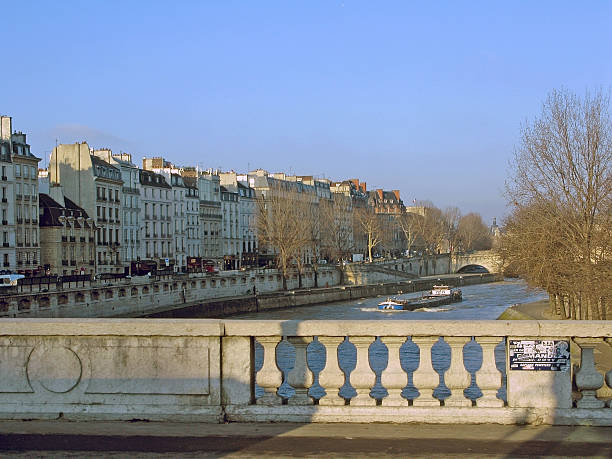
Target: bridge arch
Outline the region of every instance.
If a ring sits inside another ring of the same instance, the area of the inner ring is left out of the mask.
[[[462,267],[455,272],[460,273],[472,273],[476,274],[481,273],[490,273],[489,269],[486,267],[479,264],[469,264]]]
[[[485,269],[490,273],[497,273],[501,272],[501,260],[494,251],[489,250],[487,251],[478,251],[462,254],[457,254],[453,261],[453,268],[452,272],[458,273],[467,272],[474,268],[471,267],[479,266]],[[483,272],[481,271],[473,271],[476,272]]]

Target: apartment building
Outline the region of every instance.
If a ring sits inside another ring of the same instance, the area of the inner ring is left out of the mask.
[[[29,275],[40,273],[40,255],[38,213],[38,176],[37,172],[40,159],[32,154],[24,132],[12,132],[12,117],[2,116],[0,120],[0,182],[2,187],[0,209],[2,224],[2,246],[0,250],[1,269],[19,272]]]
[[[228,190],[225,186],[220,186],[221,197],[222,225],[223,257],[224,269],[228,270],[239,269],[242,256],[242,247],[239,229],[240,214],[239,197],[238,193]]]
[[[376,249],[380,254],[384,253],[391,256],[397,256],[403,253],[405,248],[404,234],[396,220],[398,216],[405,212],[405,208],[400,196],[399,190],[386,191],[381,189],[378,189],[368,192],[368,203],[373,209],[380,221],[380,225],[383,230],[381,246]]]
[[[174,266],[175,262],[173,229],[172,222],[173,205],[172,188],[167,182],[164,176],[148,170],[140,170],[139,177],[141,192],[141,221],[141,260],[151,261],[161,268]]]
[[[239,175],[232,171],[219,174],[222,186],[229,191],[238,194],[239,212],[239,220],[238,235],[241,252],[240,267],[249,267],[258,266],[258,254],[257,231],[256,225],[257,219],[257,200],[255,190],[248,186],[248,177],[245,175]]]
[[[192,267],[201,266],[202,248],[200,241],[200,206],[199,191],[197,187],[198,180],[195,176],[185,175],[185,172],[182,172],[182,178],[186,189],[185,198],[185,234],[186,244],[187,266]]]
[[[62,196],[60,186],[53,189],[55,197],[62,202],[58,202],[45,193],[39,195],[41,262],[45,273],[55,275],[84,274],[95,274],[96,270],[95,229],[95,223],[84,210],[69,199]]]
[[[223,258],[222,253],[223,249],[222,244],[221,230],[222,224],[222,217],[220,185],[220,177],[211,170],[203,172],[199,171],[197,175],[197,179],[199,196],[199,231],[200,243],[202,248],[201,253],[203,258],[221,263]]]
[[[62,144],[53,149],[49,165],[49,177],[50,187],[61,186],[63,190],[64,196],[81,208],[94,219],[96,230],[96,273],[117,273],[124,272],[120,249],[121,243],[121,203],[123,182],[120,170],[106,161],[92,154],[92,150],[86,142],[71,144]]]
[[[120,172],[123,183],[121,190],[122,191],[120,216],[121,216],[120,246],[121,259],[125,269],[129,271],[130,264],[137,261],[141,254],[141,235],[142,225],[140,215],[141,211],[140,192],[140,170],[132,161],[132,156],[128,153],[122,152],[114,155],[110,149],[99,149],[94,151],[94,155],[117,168]]]
[[[0,116],[0,168],[1,174],[0,178],[1,196],[0,208],[2,227],[2,244],[0,247],[0,270],[13,271],[17,269],[16,261],[15,218],[14,172],[14,166],[12,160],[12,119],[7,116]]]

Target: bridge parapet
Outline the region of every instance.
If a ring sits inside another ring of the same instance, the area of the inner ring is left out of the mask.
[[[34,418],[184,420],[207,422],[370,422],[479,423],[532,423],[612,425],[608,385],[612,383],[612,363],[598,360],[604,354],[593,351],[602,346],[609,351],[612,340],[612,322],[519,321],[297,321],[94,319],[14,320],[0,320],[0,417],[5,419]],[[520,342],[524,350],[538,341],[545,346],[555,341],[567,343],[576,372],[569,363],[556,371],[536,371],[514,368],[508,350]],[[482,355],[481,360],[463,361],[466,355]]]
[[[456,273],[457,272],[464,267],[472,265],[477,266],[481,266],[485,268],[491,273],[500,273],[502,270],[502,260],[493,250],[486,250],[484,251],[477,251],[457,254],[454,258],[452,264],[452,272]]]

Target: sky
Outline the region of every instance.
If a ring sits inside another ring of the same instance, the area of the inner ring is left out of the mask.
[[[580,94],[595,89],[609,90],[612,79],[611,41],[612,2],[590,1],[436,2],[327,0],[295,1],[67,1],[6,2],[2,8],[3,53],[7,59],[0,75],[0,114],[13,116],[13,128],[27,133],[33,152],[46,161],[55,143],[87,142],[93,147],[132,152],[134,162],[141,165],[142,157],[161,156],[174,163],[242,172],[256,168],[340,180],[356,177],[367,183],[369,188],[399,189],[405,204],[428,199],[439,207],[458,206],[463,213],[479,212],[487,222],[508,212],[503,192],[511,157],[519,141],[521,127],[537,116],[549,91],[562,87]]]

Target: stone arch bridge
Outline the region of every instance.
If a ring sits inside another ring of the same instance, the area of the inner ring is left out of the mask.
[[[455,273],[460,272],[469,272],[479,268],[480,267],[484,268],[491,273],[500,273],[502,270],[502,260],[493,250],[483,250],[462,254],[458,254],[452,257],[451,266],[451,272]]]

